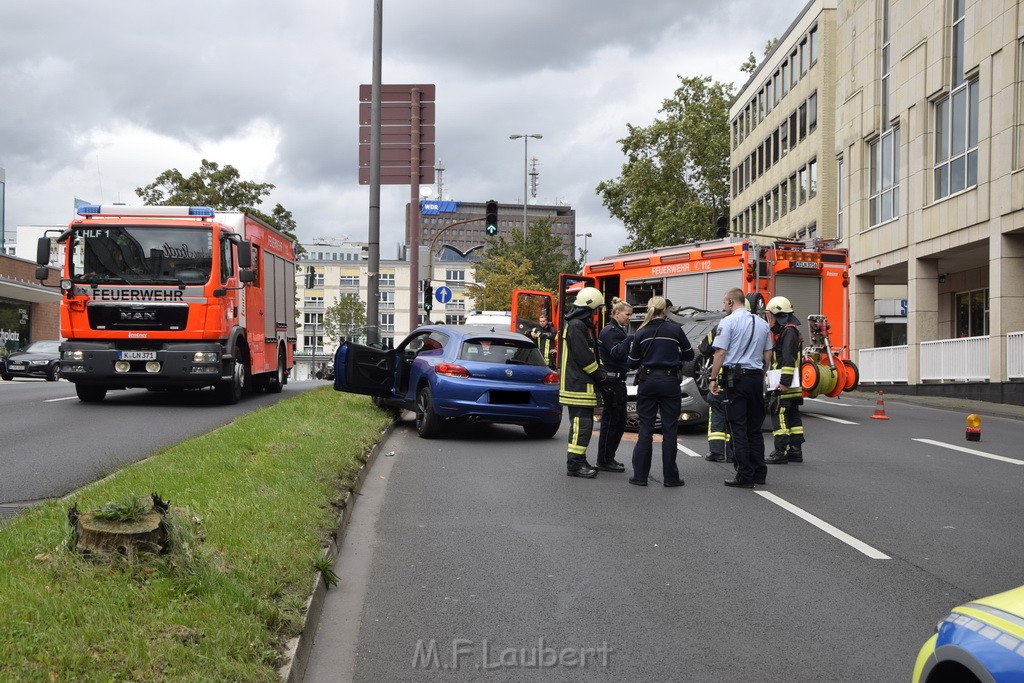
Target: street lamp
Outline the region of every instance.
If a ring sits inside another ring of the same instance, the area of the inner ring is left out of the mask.
[[[524,245],[528,237],[527,226],[528,179],[528,138],[541,139],[544,135],[535,133],[533,134],[513,134],[508,137],[512,140],[516,140],[522,138],[524,141],[524,183],[523,206],[523,229]]]
[[[577,236],[578,237],[583,237],[584,241],[584,246],[582,252],[581,260],[585,261],[587,257],[588,252],[587,245],[587,239],[594,236],[593,234],[588,232]]]

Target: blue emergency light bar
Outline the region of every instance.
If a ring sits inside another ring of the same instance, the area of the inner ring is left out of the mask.
[[[203,206],[145,206],[129,207],[121,205],[83,205],[76,210],[79,215],[110,215],[133,216],[156,215],[177,215],[199,217],[215,217],[215,211],[211,208]]]

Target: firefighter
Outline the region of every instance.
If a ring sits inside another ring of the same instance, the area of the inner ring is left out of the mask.
[[[646,319],[635,335],[628,359],[629,368],[638,368],[637,412],[639,419],[639,432],[632,459],[633,474],[628,483],[646,487],[652,458],[654,428],[657,417],[661,417],[662,439],[663,485],[667,487],[683,486],[684,482],[680,476],[676,461],[678,449],[677,432],[681,403],[680,371],[682,363],[694,359],[694,352],[681,326],[667,319],[667,302],[662,296],[654,296],[648,301]]]
[[[776,296],[769,301],[765,309],[773,340],[772,369],[782,371],[779,386],[770,388],[779,400],[772,400],[772,432],[774,439],[774,450],[764,462],[771,464],[780,464],[803,461],[802,446],[805,440],[800,408],[803,402],[801,386],[797,382],[795,387],[791,386],[798,371],[803,341],[799,329],[800,322],[794,314],[792,303],[785,296]]]
[[[561,332],[561,361],[559,402],[566,406],[570,422],[567,452],[567,476],[593,478],[599,471],[586,461],[586,451],[592,436],[594,420],[594,410],[598,402],[598,392],[611,394],[612,390],[606,373],[600,366],[597,353],[596,329],[593,318],[593,313],[604,305],[604,298],[600,291],[592,287],[585,287],[578,292],[571,310],[565,316],[565,323]]]
[[[628,324],[633,306],[617,298],[612,299],[611,320],[601,331],[598,338],[598,347],[600,360],[613,388],[602,412],[596,465],[599,470],[613,472],[625,472],[625,466],[614,458],[625,429],[627,408],[626,365],[633,337],[628,331]]]
[[[725,407],[722,402],[722,397],[709,391],[706,397],[709,409],[707,437],[708,445],[708,453],[704,456],[706,460],[713,462],[733,462],[732,448],[726,420]],[[709,331],[698,347],[698,354],[703,357],[712,357],[714,353],[713,343],[718,331],[717,325],[713,330]],[[721,382],[721,376],[716,379]]]
[[[538,325],[530,331],[529,335],[535,342],[540,350],[543,357],[550,367],[554,367],[554,342],[556,335],[556,331],[550,322],[546,314],[540,314]]]

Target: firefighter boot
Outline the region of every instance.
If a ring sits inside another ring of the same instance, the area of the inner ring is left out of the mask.
[[[787,450],[781,450],[775,449],[769,456],[765,458],[765,463],[770,464],[786,464],[790,459],[787,454]]]
[[[581,455],[575,455],[569,454],[567,461],[567,476],[585,478],[592,478],[596,477],[598,470],[590,465],[586,460],[585,456]]]
[[[799,463],[803,462],[802,449],[801,445],[790,445],[787,450],[786,455],[787,462],[792,462]]]

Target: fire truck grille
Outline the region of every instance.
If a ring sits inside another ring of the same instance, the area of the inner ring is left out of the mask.
[[[182,330],[186,328],[188,315],[188,305],[162,306],[126,305],[124,306],[89,306],[88,311],[89,324],[92,329],[123,330]]]

